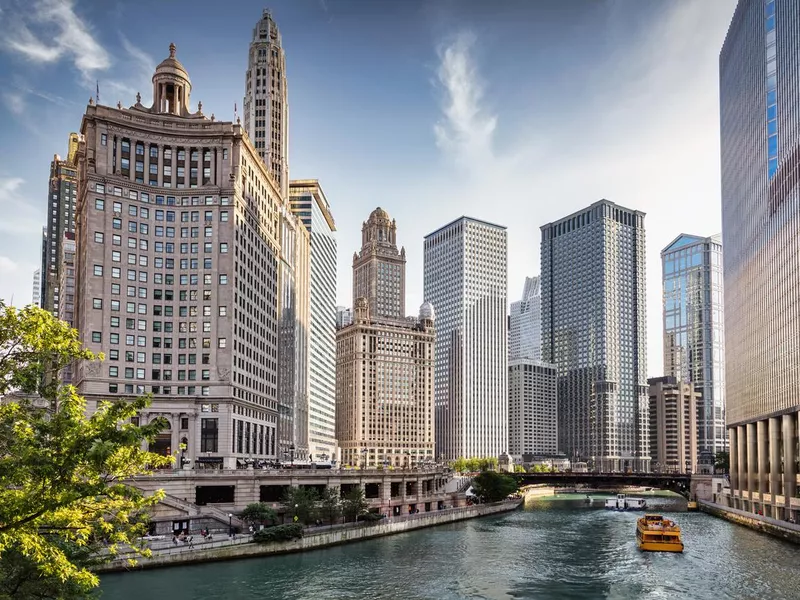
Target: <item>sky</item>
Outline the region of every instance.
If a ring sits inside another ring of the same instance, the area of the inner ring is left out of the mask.
[[[278,24],[286,53],[290,112],[289,166],[291,179],[318,178],[331,205],[338,232],[338,304],[351,306],[351,259],[360,246],[360,225],[378,205],[397,220],[398,240],[407,251],[407,312],[412,315],[423,301],[423,236],[462,214],[508,226],[509,303],[521,297],[525,277],[539,274],[540,227],[603,198],[646,213],[648,375],[662,375],[661,250],[682,232],[705,236],[720,232],[718,57],[736,0],[273,0],[269,5],[243,0],[224,5],[206,0],[139,0],[134,3],[109,0],[0,0],[0,299],[22,306],[31,300],[33,273],[40,261],[41,228],[45,221],[49,164],[55,154],[66,155],[68,133],[79,130],[85,106],[99,84],[101,104],[131,106],[138,90],[148,106],[152,99],[151,75],[173,41],[192,81],[192,102],[219,120],[233,120],[234,104],[242,105],[248,45],[263,8],[269,8]]]

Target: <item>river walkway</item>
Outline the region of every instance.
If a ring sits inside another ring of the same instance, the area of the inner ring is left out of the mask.
[[[238,535],[228,539],[217,536],[211,541],[195,538],[192,543],[158,542],[150,545],[152,555],[146,559],[132,551],[118,554],[114,560],[93,568],[98,573],[155,568],[185,564],[226,560],[249,557],[291,553],[348,543],[378,537],[515,510],[523,500],[516,499],[501,502],[453,508],[392,518],[382,521],[305,528],[303,537],[293,541],[262,544],[253,543],[251,535]]]

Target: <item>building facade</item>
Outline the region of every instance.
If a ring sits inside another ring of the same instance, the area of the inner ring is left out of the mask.
[[[279,30],[269,11],[264,10],[254,29],[249,51],[243,107],[245,129],[252,143],[273,177],[283,198],[288,198],[289,180],[288,155],[288,96],[285,57]]]
[[[800,274],[794,265],[800,249],[800,186],[797,179],[800,166],[800,38],[800,4],[793,0],[739,0],[720,56],[721,176],[725,303],[726,373],[726,417],[730,449],[731,505],[779,519],[800,518],[800,504],[797,497],[798,411],[800,404],[800,336],[796,335],[800,314]]]
[[[406,262],[404,246],[398,250],[396,236],[396,222],[379,206],[362,225],[362,246],[360,252],[353,255],[353,298],[367,297],[371,316],[379,318],[401,319],[405,317],[405,266]]]
[[[437,455],[445,459],[464,457],[497,457],[508,450],[507,271],[507,232],[505,227],[467,217],[462,217],[425,236],[424,245],[424,298],[434,306],[437,313],[435,386]]]
[[[509,359],[508,397],[509,431],[509,454],[519,461],[528,456],[554,456],[558,451],[557,371],[555,366],[527,358]]]
[[[32,304],[35,306],[40,306],[41,302],[41,275],[42,271],[41,268],[35,270],[33,274],[32,297]]]
[[[57,153],[51,162],[48,189],[48,199],[47,222],[43,230],[41,292],[41,307],[51,312],[54,316],[58,316],[60,296],[59,285],[62,273],[60,260],[63,252],[61,247],[65,233],[75,233],[75,212],[78,189],[77,172],[75,160],[79,142],[79,135],[72,132],[69,136],[67,157],[63,160]]]
[[[153,105],[144,106],[139,95],[130,108],[100,106],[90,100],[81,124],[82,141],[76,158],[79,172],[75,322],[83,343],[93,351],[105,353],[105,362],[79,362],[72,379],[92,411],[98,400],[152,393],[153,403],[138,419],[142,423],[162,415],[170,424],[150,447],[161,453],[181,453],[181,464],[233,468],[250,461],[280,458],[279,418],[290,398],[279,397],[280,378],[278,345],[282,339],[282,267],[296,240],[286,239],[287,222],[294,219],[278,187],[240,124],[218,121],[191,107],[191,81],[171,44],[169,57],[159,64],[153,77]],[[297,231],[307,233],[298,220]]]
[[[649,390],[650,456],[652,462],[651,466],[654,472],[681,473],[696,472],[698,463],[698,414],[702,407],[702,398],[691,383],[683,382],[673,375],[648,379]]]
[[[346,326],[352,324],[353,320],[353,313],[352,309],[342,306],[336,306],[336,328],[339,329]]]
[[[725,426],[724,377],[724,351],[722,242],[720,236],[704,237],[681,234],[661,252],[663,280],[664,373],[691,384],[700,391],[702,400],[698,412],[698,450],[714,453],[726,450],[728,445]]]
[[[509,360],[521,358],[527,358],[536,361],[541,361],[541,290],[539,277],[526,277],[525,283],[521,300],[511,303],[509,322],[508,344]]]
[[[75,326],[75,307],[76,297],[75,290],[76,274],[75,270],[76,246],[75,234],[71,232],[65,232],[61,247],[62,253],[60,263],[61,276],[59,283],[60,300],[58,310],[58,318],[73,327]],[[60,379],[63,384],[72,384],[74,365],[68,364],[61,370]]]
[[[648,414],[646,372],[645,283],[645,237],[643,213],[621,207],[607,200],[600,200],[587,208],[542,227],[541,259],[543,359],[558,366],[559,447],[570,459],[588,463],[590,468],[599,471],[646,471],[649,465]]]
[[[336,368],[336,308],[337,250],[335,223],[326,196],[317,180],[296,180],[289,183],[291,210],[301,221],[310,235],[310,279],[308,289],[310,303],[309,326],[309,364],[308,449],[311,459],[324,461],[336,458],[336,388],[335,384]]]
[[[422,304],[418,319],[390,317],[370,314],[370,300],[365,297],[354,298],[353,323],[338,330],[336,334],[337,351],[336,366],[336,429],[342,464],[361,467],[391,466],[396,467],[410,467],[433,462],[435,435],[433,392],[434,368],[434,311],[429,303]],[[378,240],[389,224],[396,231],[394,223],[382,209],[378,208],[370,216],[364,240]],[[395,279],[377,278],[378,287],[372,288],[376,297],[392,297],[396,290]],[[404,288],[405,270],[404,263],[399,271],[400,287]],[[356,270],[365,264],[356,260],[353,267],[355,280]],[[386,294],[380,286],[384,282],[390,287]]]

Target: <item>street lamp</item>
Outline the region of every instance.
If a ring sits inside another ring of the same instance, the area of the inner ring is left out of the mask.
[[[292,467],[294,462],[294,457],[295,447],[292,443],[289,448],[290,452],[290,460]]]
[[[298,520],[298,515],[297,515],[299,504],[295,504],[294,507],[294,515],[293,522],[295,522],[295,524]]]
[[[367,465],[367,454],[368,450],[369,449],[365,448],[361,450],[362,458],[362,469],[366,471]]]
[[[230,513],[228,514],[229,520],[229,537],[233,537],[232,517],[233,517],[232,513]]]

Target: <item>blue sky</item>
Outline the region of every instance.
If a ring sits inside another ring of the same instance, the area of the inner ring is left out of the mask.
[[[539,274],[539,226],[603,198],[647,212],[648,374],[662,373],[660,250],[681,232],[708,236],[720,230],[717,58],[736,0],[512,0],[489,2],[474,0],[274,0],[269,5],[281,31],[287,55],[290,111],[290,177],[321,179],[339,229],[339,304],[351,305],[350,258],[359,245],[361,222],[379,205],[398,220],[398,239],[407,248],[407,311],[413,314],[422,300],[422,236],[464,213],[509,227],[509,302],[520,297],[525,276]],[[226,4],[204,0],[140,0],[134,3],[99,0],[0,0],[0,297],[22,305],[30,301],[33,271],[38,267],[41,227],[44,222],[49,163],[54,153],[65,154],[68,132],[79,130],[82,113],[99,79],[101,103],[131,105],[138,90],[149,105],[152,71],[174,41],[193,82],[192,99],[219,119],[233,119],[234,102],[241,106],[249,40],[264,4],[242,0]]]

